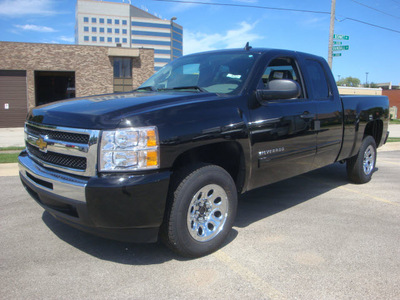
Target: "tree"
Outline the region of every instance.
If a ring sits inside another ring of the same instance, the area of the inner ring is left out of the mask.
[[[351,77],[348,77],[341,79],[338,81],[337,80],[337,85],[340,86],[358,87],[360,84],[360,79]]]

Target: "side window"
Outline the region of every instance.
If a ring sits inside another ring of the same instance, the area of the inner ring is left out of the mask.
[[[317,99],[328,99],[331,95],[329,86],[327,80],[326,75],[323,68],[319,62],[315,60],[309,60],[311,59],[307,60],[306,66],[310,80],[312,85],[314,97]]]
[[[272,60],[266,68],[262,76],[262,82],[258,85],[263,87],[261,88],[266,88],[269,82],[278,79],[288,79],[296,81],[301,87],[303,86],[301,80],[300,74],[296,63],[293,58],[286,57],[282,57]],[[304,98],[303,89],[299,98]]]

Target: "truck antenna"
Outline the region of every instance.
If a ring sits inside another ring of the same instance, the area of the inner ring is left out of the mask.
[[[248,51],[253,48],[252,47],[252,46],[249,45],[249,42],[247,42],[244,48],[244,50]]]

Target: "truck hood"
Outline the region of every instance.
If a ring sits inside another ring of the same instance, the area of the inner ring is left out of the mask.
[[[108,129],[129,126],[124,124],[124,121],[137,115],[154,111],[168,107],[186,105],[193,103],[213,100],[220,97],[213,93],[172,92],[135,92],[133,93],[113,94],[96,96],[59,101],[45,105],[36,107],[29,112],[28,117],[28,121],[40,124],[68,127],[91,129]]]

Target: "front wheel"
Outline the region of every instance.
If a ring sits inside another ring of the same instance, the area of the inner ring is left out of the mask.
[[[234,181],[229,174],[223,168],[213,165],[202,165],[189,169],[191,170],[180,174],[178,181],[175,185],[176,188],[170,196],[170,205],[166,217],[162,232],[162,239],[171,249],[180,255],[187,257],[198,257],[206,255],[214,251],[219,248],[229,233],[232,227],[236,213],[237,203],[237,193]]]
[[[367,136],[363,140],[358,154],[347,161],[347,171],[349,179],[353,182],[360,184],[370,182],[375,166],[377,154],[375,140],[371,136]]]

